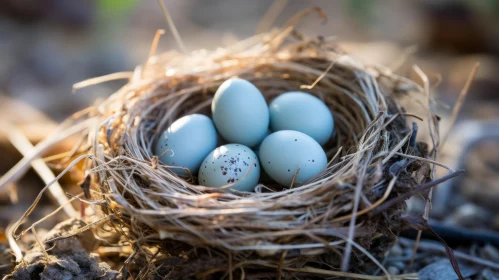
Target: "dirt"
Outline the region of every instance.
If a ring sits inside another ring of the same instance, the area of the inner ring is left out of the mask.
[[[20,280],[29,279],[51,279],[55,280],[60,279],[118,279],[118,272],[111,269],[107,263],[101,262],[97,254],[87,252],[91,247],[91,241],[94,240],[90,231],[84,233],[78,234],[73,237],[62,239],[57,241],[52,244],[43,244],[48,254],[48,261],[40,246],[36,246],[25,254],[23,262],[16,266],[11,278]],[[44,236],[42,242],[57,237],[64,236],[76,229],[86,225],[83,221],[75,219],[71,219],[59,224]]]

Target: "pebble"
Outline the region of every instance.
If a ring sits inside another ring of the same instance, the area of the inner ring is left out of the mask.
[[[396,275],[400,274],[400,270],[397,267],[391,266],[387,268],[388,271],[390,275]]]
[[[418,272],[420,280],[458,280],[458,276],[453,269],[451,264],[448,259],[443,259],[439,261],[431,263],[423,268]],[[477,269],[468,266],[463,264],[464,263],[459,263],[459,267],[464,278],[469,277],[478,273]]]
[[[407,264],[401,261],[398,261],[393,263],[390,265],[400,270],[401,271],[403,271],[407,266]]]
[[[403,254],[403,250],[400,246],[399,244],[395,244],[390,250],[390,256],[401,256]]]

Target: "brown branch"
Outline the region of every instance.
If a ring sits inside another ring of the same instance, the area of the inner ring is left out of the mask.
[[[464,170],[458,170],[454,172],[433,181],[423,184],[416,188],[410,191],[392,199],[383,204],[376,208],[370,213],[375,214],[382,212],[386,210],[392,206],[408,199],[414,195],[422,192],[441,183],[458,176],[464,173]]]

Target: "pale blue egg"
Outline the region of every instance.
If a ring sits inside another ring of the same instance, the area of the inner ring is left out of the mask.
[[[260,146],[259,156],[262,167],[270,177],[280,184],[289,187],[296,172],[297,174],[294,183],[296,185],[302,184],[307,182],[324,170],[327,164],[327,158],[325,153],[321,146],[311,137],[301,132],[288,130],[281,130],[273,133],[266,137]]]
[[[307,93],[301,92],[289,92],[281,95],[272,101],[269,107],[270,115],[270,126],[272,131],[289,130],[295,130],[306,134],[315,139],[321,145],[325,144],[332,135],[334,128],[334,123],[332,113],[323,101],[316,97]]]
[[[192,175],[196,174],[203,159],[217,146],[217,135],[216,130],[212,121],[209,117],[199,114],[191,114],[183,117],[177,120],[160,136],[155,145],[154,154],[158,156],[160,161],[167,165],[188,168]],[[171,170],[180,175],[187,175],[183,169],[179,168],[172,168]]]
[[[251,147],[255,146],[263,140],[268,129],[269,123],[269,112],[267,104],[263,96],[255,86],[246,80],[237,78],[233,78],[228,80],[221,84],[214,96],[212,104],[212,110],[213,120],[217,129],[224,139],[231,143],[239,143]]]
[[[203,161],[198,173],[198,180],[200,185],[211,187],[220,187],[234,183],[236,184],[229,188],[240,191],[253,191],[259,180],[260,176],[260,165],[256,154],[248,147],[241,144],[228,144],[219,147],[212,151]]]

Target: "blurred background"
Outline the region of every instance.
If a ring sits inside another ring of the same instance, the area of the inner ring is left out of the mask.
[[[439,224],[481,230],[499,231],[499,129],[499,0],[471,0],[467,1],[427,0],[404,1],[396,0],[307,0],[289,0],[275,24],[280,27],[293,15],[311,6],[319,6],[327,13],[328,23],[324,25],[313,15],[301,23],[300,29],[311,36],[336,36],[346,50],[366,63],[377,63],[394,68],[400,74],[418,80],[411,66],[417,64],[425,71],[434,87],[433,95],[437,103],[436,108],[442,118],[441,133],[446,134],[449,115],[474,64],[480,62],[480,67],[440,160],[450,167],[468,169],[468,173],[438,190],[432,216]],[[34,144],[39,141],[57,124],[73,113],[107,97],[124,84],[120,81],[101,84],[71,93],[72,84],[86,79],[119,71],[133,71],[135,65],[145,62],[154,34],[158,28],[166,29],[166,34],[160,40],[158,52],[166,51],[177,47],[156,1],[118,0],[1,0],[0,5],[0,119],[16,124]],[[260,19],[274,2],[269,0],[182,0],[164,0],[188,50],[222,47],[255,34]],[[0,229],[6,227],[13,217],[19,217],[38,193],[44,183],[33,173],[25,177],[16,187],[23,193],[17,197],[0,195]],[[4,173],[22,157],[5,136],[0,135],[0,175]],[[414,200],[411,204],[412,211],[421,212],[423,208],[421,201]]]

